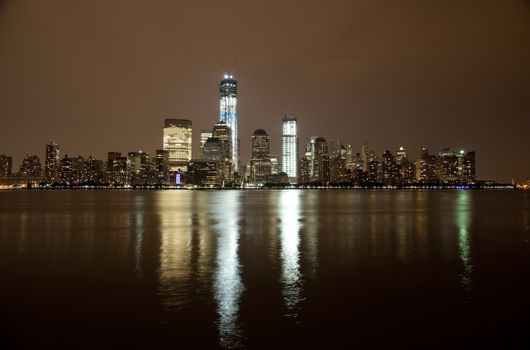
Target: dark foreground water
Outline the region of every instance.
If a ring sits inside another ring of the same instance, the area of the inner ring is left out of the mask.
[[[71,190],[67,191],[0,191],[0,348],[27,348],[39,345],[51,348],[219,348],[263,348],[420,347],[472,348],[478,345],[494,345],[500,348],[529,348],[530,339],[530,193],[513,191],[94,191]]]

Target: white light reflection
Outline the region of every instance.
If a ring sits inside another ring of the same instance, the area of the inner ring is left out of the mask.
[[[294,190],[285,190],[280,193],[279,199],[280,233],[280,249],[281,267],[282,271],[281,280],[283,287],[283,295],[287,310],[286,316],[293,317],[297,317],[297,307],[302,299],[302,292],[300,266],[300,254],[299,250],[300,242],[300,231],[301,227],[300,220],[300,191]]]
[[[212,204],[212,212],[213,216],[216,221],[217,241],[217,249],[216,268],[214,280],[214,292],[218,307],[218,328],[220,344],[223,348],[236,348],[241,346],[242,336],[242,332],[239,325],[239,303],[243,290],[238,253],[239,237],[239,215],[240,195],[240,191],[223,191],[216,194],[216,199]]]
[[[471,300],[472,298],[469,294],[472,292],[472,278],[473,266],[471,260],[471,254],[469,229],[471,218],[470,218],[472,207],[470,196],[470,191],[462,190],[458,192],[456,208],[456,218],[458,229],[458,241],[459,257],[464,270],[461,276],[461,282],[462,286],[468,295],[468,299]]]
[[[135,216],[135,240],[134,257],[135,271],[138,277],[141,277],[142,273],[141,263],[142,255],[141,249],[142,250],[144,223],[144,196],[137,196],[134,198]]]

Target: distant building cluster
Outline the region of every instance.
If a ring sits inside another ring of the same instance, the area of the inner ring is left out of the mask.
[[[225,75],[219,84],[219,99],[220,110],[218,121],[209,129],[200,131],[200,148],[197,158],[192,158],[192,121],[187,119],[165,119],[162,134],[162,149],[157,149],[153,155],[143,151],[132,151],[126,154],[118,152],[108,152],[106,161],[93,158],[61,156],[59,144],[51,142],[45,146],[44,171],[38,155],[26,155],[18,171],[12,171],[12,157],[0,154],[0,183],[7,184],[25,183],[52,186],[74,186],[81,185],[104,186],[180,186],[189,185],[201,187],[251,187],[296,185],[301,186],[398,186],[421,185],[467,185],[475,183],[475,152],[471,151],[444,149],[433,155],[426,149],[422,149],[419,159],[411,159],[403,146],[395,152],[386,151],[379,157],[364,144],[358,152],[354,152],[353,147],[317,136],[312,136],[305,146],[305,152],[300,153],[297,118],[293,115],[285,116],[282,120],[282,143],[280,155],[270,154],[270,137],[264,129],[256,129],[250,139],[251,157],[247,164],[243,165],[240,158],[240,142],[238,132],[237,99],[237,82],[232,75]]]

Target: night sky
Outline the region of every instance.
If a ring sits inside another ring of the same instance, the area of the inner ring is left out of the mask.
[[[128,152],[141,149],[152,153],[162,146],[163,118],[184,117],[193,121],[195,156],[198,150],[200,129],[210,128],[218,119],[218,81],[226,71],[233,73],[239,84],[239,118],[242,159],[246,164],[250,153],[250,136],[255,129],[263,128],[271,135],[271,153],[280,154],[282,115],[295,113],[299,120],[301,150],[312,134],[352,144],[357,151],[365,141],[378,154],[404,145],[412,158],[417,158],[421,146],[437,152],[444,147],[474,149],[477,153],[477,177],[502,181],[530,179],[530,2],[526,0],[446,0],[248,1],[46,0],[0,0],[0,153],[14,156],[15,170],[25,154],[38,154],[43,162],[45,144],[52,139],[60,145],[62,154],[89,156],[106,159],[106,151]]]

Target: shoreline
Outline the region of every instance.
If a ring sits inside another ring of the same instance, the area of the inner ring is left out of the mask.
[[[12,187],[0,187],[0,191],[52,191],[56,190],[60,191],[69,190],[96,190],[103,191],[105,190],[114,191],[118,190],[127,191],[135,190],[144,191],[189,190],[210,191],[237,190],[244,191],[290,190],[314,190],[346,191],[367,190],[390,191],[415,190],[428,190],[432,191],[447,190],[524,190],[524,188],[519,188],[514,185],[500,184],[494,185],[441,185],[437,186],[433,185],[429,186],[376,186],[378,185],[370,186],[274,186],[252,187],[209,187],[187,186],[58,186]]]

